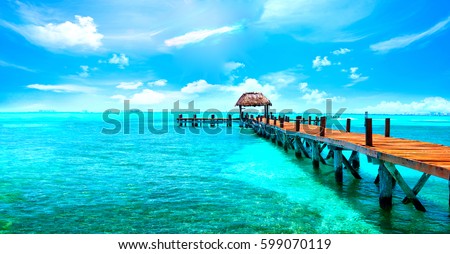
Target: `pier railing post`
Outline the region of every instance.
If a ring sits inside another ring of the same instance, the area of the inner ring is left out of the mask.
[[[297,132],[300,131],[300,124],[302,117],[301,116],[297,116],[296,119],[296,127],[295,128],[297,129],[295,129]]]
[[[232,118],[231,114],[228,114],[228,118],[227,127],[231,127],[232,125]]]
[[[280,123],[280,128],[284,128],[284,119],[285,121],[284,117],[282,117],[279,119]]]
[[[320,120],[320,136],[324,137],[325,136],[326,124],[326,117],[321,117]]]
[[[346,131],[347,133],[351,132],[351,120],[352,119],[348,118],[346,120]]]
[[[272,119],[274,120],[274,126],[276,126],[277,122],[277,118]]]
[[[308,125],[311,125],[311,116],[308,116]]]
[[[373,146],[373,141],[372,124],[372,118],[366,118],[365,121],[365,136],[366,146]]]
[[[391,120],[390,118],[386,118],[385,121],[385,137],[390,137],[390,120]]]
[[[179,114],[178,120],[179,122],[179,126],[182,126],[182,114]]]

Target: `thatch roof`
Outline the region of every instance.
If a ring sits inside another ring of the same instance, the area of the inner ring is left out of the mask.
[[[269,99],[266,98],[262,93],[258,92],[246,92],[248,93],[244,93],[237,101],[235,106],[265,106],[267,105],[272,106],[272,104]]]

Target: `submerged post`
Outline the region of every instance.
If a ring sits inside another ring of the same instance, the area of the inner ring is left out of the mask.
[[[381,208],[385,210],[391,210],[392,208],[392,203],[393,183],[394,179],[385,166],[383,162],[381,162],[379,166],[378,173],[379,171],[379,203]]]
[[[324,137],[325,136],[326,124],[326,117],[321,117],[320,120],[320,136]]]
[[[366,118],[365,121],[365,136],[366,146],[373,146],[373,141],[372,124],[372,118]]]
[[[336,182],[341,183],[343,182],[343,165],[342,150],[340,149],[336,149],[335,147],[334,152],[334,160],[335,178]]]
[[[386,118],[385,121],[385,137],[390,137],[390,120],[391,120],[390,118]]]
[[[351,120],[352,119],[348,118],[346,120],[346,132],[349,133],[351,132]]]
[[[320,161],[320,153],[319,146],[318,142],[314,141],[312,141],[312,150],[313,156],[312,161],[314,170],[315,169],[319,169]]]

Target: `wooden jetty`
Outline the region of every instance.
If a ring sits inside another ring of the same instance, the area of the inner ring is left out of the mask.
[[[406,195],[402,202],[406,204],[411,202],[417,210],[424,211],[426,210],[417,197],[417,195],[431,175],[448,180],[450,189],[450,147],[431,143],[390,137],[390,119],[386,119],[385,135],[372,134],[372,119],[366,117],[365,124],[366,130],[364,134],[350,132],[351,126],[351,119],[346,120],[346,131],[342,131],[326,128],[326,117],[305,119],[299,116],[293,121],[286,117],[275,117],[271,115],[266,117],[260,116],[248,120],[248,125],[252,127],[257,134],[271,140],[281,146],[286,150],[293,149],[297,157],[312,158],[313,168],[319,168],[321,164],[333,166],[335,171],[335,178],[338,183],[343,183],[343,169],[347,169],[355,179],[362,179],[358,172],[359,166],[359,154],[367,155],[371,162],[378,165],[378,175],[375,181],[379,186],[380,193],[379,198],[380,207],[386,210],[392,209],[392,190],[396,182]],[[396,167],[398,164],[422,172],[423,174],[413,188],[408,185]],[[344,150],[352,151],[348,159],[342,154]],[[326,147],[329,154],[323,156]],[[450,205],[450,193],[449,195],[449,207]]]

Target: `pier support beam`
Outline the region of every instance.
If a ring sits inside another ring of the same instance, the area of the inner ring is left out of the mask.
[[[379,178],[379,201],[380,207],[384,210],[388,210],[389,212],[392,208],[392,197],[393,178],[385,166],[382,162],[379,166],[378,172]]]
[[[425,212],[426,210],[414,193],[407,184],[396,168],[394,164],[385,162],[382,164],[384,164],[389,172],[396,181],[408,198],[410,199],[414,206],[417,210]]]
[[[424,173],[419,180],[412,190],[415,195],[417,195],[423,187],[427,181],[430,177],[432,175]],[[411,202],[411,200],[407,197],[405,197],[402,202],[402,203],[407,204]]]
[[[349,162],[355,170],[359,169],[360,167],[360,162],[359,153],[355,151],[352,151],[352,152],[349,158]]]
[[[336,149],[335,147],[334,152],[334,162],[335,176],[336,182],[341,183],[343,182],[343,162],[342,157],[343,157],[341,149]]]

